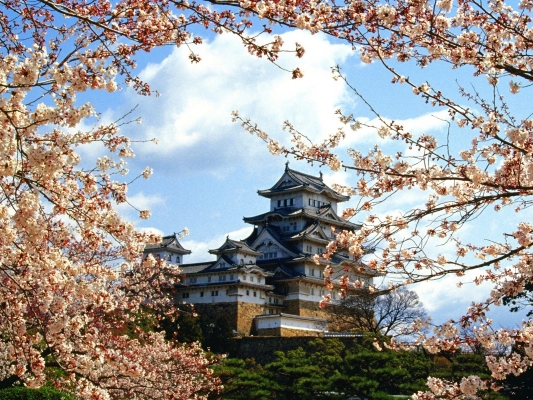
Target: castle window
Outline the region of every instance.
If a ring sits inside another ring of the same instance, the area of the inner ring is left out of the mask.
[[[178,256],[176,256],[176,263],[180,263],[180,257]]]
[[[224,275],[219,275],[219,282],[226,281],[226,276]]]
[[[168,261],[171,262],[172,262],[172,255],[169,255],[168,257]]]
[[[204,292],[202,292],[204,291],[200,292],[200,297],[203,297],[204,296]]]
[[[253,297],[257,297],[257,293],[255,290],[253,293]]]
[[[226,290],[226,295],[229,295],[229,290]]]
[[[212,282],[211,281],[211,276],[209,276],[207,280],[208,283]]]
[[[244,259],[240,259],[240,265],[243,266],[244,264]]]
[[[310,290],[310,294],[313,295],[314,295],[314,288],[311,288]]]
[[[274,300],[274,304],[278,304],[279,303],[279,299],[275,298]]]
[[[309,206],[312,206],[312,199],[309,199]]]
[[[280,200],[278,200],[278,207],[281,207],[282,201]]]
[[[322,270],[319,270],[319,277],[322,278],[324,277],[323,272]]]
[[[213,291],[211,292],[211,296],[218,296],[218,290]]]
[[[291,206],[294,205],[294,200],[292,197],[290,200],[290,204]]]
[[[286,199],[284,199],[284,206],[286,207],[288,204],[288,200]]]
[[[249,296],[249,290],[246,290],[246,295]]]
[[[272,303],[272,298],[271,297],[267,298],[269,299],[269,303]]]
[[[254,282],[254,278],[252,275],[250,278],[250,282]]]
[[[234,276],[232,273],[230,276],[230,280],[234,280]]]
[[[310,276],[314,277],[315,275],[315,270],[314,268],[310,268],[309,270],[310,274]]]
[[[189,282],[192,283],[197,283],[197,277],[189,277]]]
[[[272,309],[267,310],[269,311],[269,314],[274,314],[274,310]]]
[[[182,292],[182,298],[189,298],[189,293],[188,292],[184,292],[183,294]]]

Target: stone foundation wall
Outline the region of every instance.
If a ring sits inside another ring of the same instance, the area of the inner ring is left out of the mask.
[[[211,304],[207,303],[205,304],[199,303],[201,304],[195,304],[194,307],[197,313],[201,316],[216,321],[222,317],[233,327],[237,326],[238,314],[237,303],[217,303]]]
[[[253,320],[255,316],[263,314],[265,308],[263,305],[255,304],[250,303],[238,302],[238,313],[236,325],[237,327],[236,329],[241,335],[246,336],[253,334],[255,334],[255,329],[254,325]]]
[[[285,300],[284,303],[285,308],[284,313],[297,315],[306,317],[321,318],[328,319],[329,317],[328,313],[324,309],[320,309],[318,302],[303,300]]]
[[[323,332],[318,332],[306,331],[281,327],[273,328],[262,329],[256,332],[258,336],[265,337],[321,337]]]
[[[254,329],[253,319],[256,315],[260,315],[264,313],[264,306],[257,304],[238,302],[234,302],[230,303],[195,304],[195,308],[198,314],[206,317],[215,321],[222,317],[226,319],[232,328],[236,330],[241,336],[248,336],[252,334],[255,334]]]

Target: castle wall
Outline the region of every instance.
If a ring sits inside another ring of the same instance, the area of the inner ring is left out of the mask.
[[[254,333],[254,327],[253,320],[256,315],[260,315],[264,313],[265,307],[262,305],[250,303],[238,302],[238,309],[237,330],[241,335],[246,336]]]
[[[263,337],[322,337],[322,332],[305,331],[296,329],[292,329],[284,327],[278,327],[276,328],[262,329],[258,332],[258,336]]]
[[[222,317],[226,319],[228,323],[232,326],[236,326],[238,317],[237,303],[233,302],[234,303],[218,303],[198,304],[194,304],[194,308],[199,315],[208,319],[215,321]]]
[[[328,319],[328,313],[324,309],[320,309],[318,302],[299,299],[295,299],[293,300],[285,300],[283,304],[284,304],[285,308],[284,313],[291,314],[308,317],[321,318]]]

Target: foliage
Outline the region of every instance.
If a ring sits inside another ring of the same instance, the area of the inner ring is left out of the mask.
[[[291,134],[292,147],[286,149],[254,123],[235,112],[233,119],[266,142],[270,152],[327,165],[334,171],[344,171],[350,174],[351,184],[335,186],[339,192],[359,197],[355,206],[345,210],[343,216],[348,219],[357,216],[365,219],[358,232],[336,231],[336,240],[330,243],[325,253],[317,256],[317,262],[325,262],[338,251],[348,251],[376,271],[389,274],[392,288],[439,279],[447,275],[462,277],[467,282],[492,284],[490,295],[484,302],[473,303],[464,316],[444,324],[430,337],[419,339],[432,352],[456,350],[475,341],[487,349],[522,342],[531,343],[533,330],[531,320],[516,329],[494,329],[486,313],[490,307],[500,305],[505,298],[518,296],[533,280],[533,227],[526,212],[532,206],[533,182],[533,125],[530,110],[521,106],[529,101],[528,92],[533,81],[532,56],[533,3],[527,0],[516,2],[501,0],[437,0],[382,0],[317,3],[303,0],[290,7],[278,6],[277,2],[247,2],[250,8],[266,19],[313,32],[322,32],[360,52],[362,62],[379,64],[390,77],[390,82],[375,83],[376,89],[386,94],[387,84],[404,85],[423,102],[438,111],[444,127],[440,132],[431,133],[424,129],[406,127],[369,102],[338,66],[334,70],[334,78],[344,82],[359,104],[367,108],[373,119],[359,118],[349,109],[336,110],[340,120],[347,127],[314,144],[307,135],[287,121],[283,128]],[[495,381],[525,371],[533,362],[533,346],[527,346],[525,353],[488,357],[488,364]],[[433,393],[419,393],[419,399],[443,396],[468,397],[487,387],[488,382],[472,377],[455,386],[436,379],[430,387]],[[349,149],[347,156],[335,150],[350,130],[373,135],[375,146],[369,150]],[[390,212],[378,208],[385,202],[398,200],[408,189],[420,200],[401,211]],[[440,72],[450,73],[449,66],[457,78],[472,75],[469,87],[458,82],[456,93]],[[469,235],[467,230],[476,220],[505,222],[486,233],[484,223],[475,228],[477,234]],[[348,273],[339,279],[343,294],[364,284],[359,281],[351,282]],[[476,328],[474,337],[461,336],[461,328]],[[326,282],[333,289],[333,270],[327,270]],[[420,70],[415,67],[433,69],[433,76]],[[371,254],[366,253],[368,248],[376,250]]]
[[[162,1],[30,1],[8,0],[0,11],[1,38],[0,45],[0,224],[0,382],[19,382],[34,389],[46,383],[48,363],[64,372],[56,375],[54,385],[73,389],[79,398],[182,398],[201,397],[219,386],[208,367],[212,362],[196,344],[182,346],[145,326],[140,308],[142,304],[170,315],[176,314],[165,291],[177,277],[177,272],[153,256],[141,261],[140,253],[145,245],[161,239],[156,235],[140,232],[116,213],[115,205],[128,202],[125,159],[134,156],[130,139],[119,134],[120,127],[128,123],[127,117],[109,124],[100,124],[94,105],[78,100],[88,91],[113,92],[125,84],[133,86],[140,94],[149,94],[151,88],[132,74],[137,54],[155,47],[200,42],[187,32],[191,24],[226,26],[242,33],[230,18],[196,4]],[[77,149],[87,145],[100,146],[101,157],[96,160],[82,159]],[[153,170],[146,168],[138,177],[148,178]],[[149,218],[149,210],[138,210],[141,218]],[[189,10],[191,21],[181,15]],[[191,53],[191,59],[198,62],[198,57]],[[94,126],[88,130],[81,130],[83,126]]]
[[[138,255],[143,246],[159,238],[139,232],[117,215],[114,205],[127,202],[127,184],[119,177],[127,172],[123,158],[132,157],[131,141],[117,132],[125,120],[79,132],[75,127],[98,115],[91,104],[78,102],[79,93],[94,90],[114,91],[125,82],[142,94],[150,94],[150,87],[133,75],[136,54],[158,46],[199,44],[203,41],[189,32],[195,25],[240,36],[249,52],[275,62],[283,44],[278,35],[264,45],[245,33],[258,16],[266,22],[260,32],[272,33],[274,24],[325,33],[358,49],[364,62],[378,61],[391,75],[392,83],[410,86],[414,94],[448,114],[449,131],[442,137],[408,131],[366,103],[377,118],[367,123],[339,110],[340,120],[355,129],[373,129],[381,141],[397,143],[404,148],[390,152],[380,144],[366,154],[351,149],[346,163],[333,150],[346,133],[341,130],[322,143],[312,144],[289,122],[285,127],[293,136],[294,148],[285,149],[246,119],[243,125],[266,141],[273,154],[283,153],[355,172],[358,182],[352,187],[336,187],[339,191],[360,196],[360,204],[344,213],[345,218],[365,212],[406,189],[428,192],[425,205],[387,216],[370,215],[357,233],[339,231],[323,257],[328,258],[339,249],[347,247],[355,257],[362,257],[369,245],[377,250],[367,261],[368,266],[397,278],[398,286],[477,270],[476,284],[487,281],[495,286],[485,303],[474,304],[460,323],[463,328],[478,322],[475,338],[489,349],[497,342],[512,346],[516,341],[531,343],[533,328],[529,323],[516,330],[493,330],[484,315],[489,305],[500,304],[504,296],[517,296],[532,279],[533,224],[523,220],[489,241],[463,240],[460,229],[482,214],[497,213],[500,220],[530,207],[533,177],[533,125],[528,114],[515,113],[500,91],[503,84],[519,98],[533,79],[531,55],[532,3],[527,0],[509,4],[501,0],[458,0],[456,5],[451,1],[398,0],[334,2],[296,1],[228,1],[192,2],[176,0],[150,1],[6,1],[0,13],[2,36],[0,55],[1,111],[0,156],[0,259],[0,380],[16,377],[32,388],[45,383],[45,358],[50,357],[65,372],[63,385],[74,385],[80,397],[188,398],[217,387],[207,367],[210,363],[195,346],[185,347],[164,340],[161,333],[139,332],[139,338],[115,335],[116,314],[134,322],[140,305],[148,299],[151,307],[168,307],[163,288],[172,283],[174,272],[150,256],[142,263]],[[440,62],[486,76],[482,90],[459,88],[460,100],[454,100],[447,87],[400,75],[401,63],[415,63],[421,67]],[[531,363],[533,346],[525,346],[524,355],[488,359],[493,376],[499,379],[526,369]],[[423,343],[432,352],[457,349],[461,345],[456,324],[449,322]],[[435,379],[430,386],[435,395],[470,396],[487,385],[481,379],[469,378],[454,386]],[[99,142],[103,151],[95,166],[82,165],[76,147]],[[455,246],[454,256],[435,252],[443,243]],[[364,104],[365,99],[336,68],[334,77],[345,81]],[[305,50],[296,44],[295,53],[301,58]],[[197,63],[201,58],[191,50],[190,60]],[[343,291],[349,288],[349,279],[342,279]],[[142,218],[149,217],[149,210],[139,210]],[[295,68],[293,78],[302,77],[302,72]],[[418,395],[420,399],[433,397],[427,393]],[[328,269],[325,282],[332,286]],[[140,175],[150,177],[149,167]]]
[[[415,292],[403,288],[396,291],[383,293],[379,292],[370,292],[364,289],[348,294],[339,302],[328,308],[335,324],[340,331],[356,331],[371,332],[377,335],[381,334],[385,336],[398,336],[409,335],[413,333],[413,324],[419,321],[426,321],[428,317],[422,303]]]
[[[461,382],[462,378],[475,374],[487,379],[490,374],[482,356],[474,354],[451,354],[443,356],[435,356],[415,349],[398,351],[386,350],[378,351],[374,346],[374,339],[370,336],[346,345],[336,339],[316,339],[309,342],[305,349],[301,347],[294,350],[276,352],[276,360],[263,366],[252,360],[227,359],[220,365],[215,368],[215,374],[220,377],[224,385],[224,389],[221,395],[224,399],[338,399],[345,399],[354,397],[374,399],[391,399],[395,396],[409,395],[417,391],[425,390],[429,375],[445,379],[452,382]],[[481,399],[507,399],[493,391],[480,392]]]
[[[178,317],[172,318],[164,318],[160,323],[160,327],[165,333],[166,339],[176,339],[183,343],[191,343],[196,342],[200,343],[204,350],[217,354],[234,354],[237,345],[234,339],[234,335],[232,327],[228,321],[224,316],[215,319],[210,315],[198,314],[185,306]]]
[[[533,282],[529,282],[524,285],[524,290],[514,295],[510,296],[505,296],[503,299],[503,304],[509,306],[511,312],[517,312],[525,308],[530,308],[533,304]],[[531,309],[526,313],[527,317],[531,317],[533,314],[533,309]]]
[[[38,389],[31,389],[24,387],[14,387],[6,389],[0,390],[0,398],[4,400],[73,400],[73,397],[66,393],[61,392],[50,387],[44,386]]]

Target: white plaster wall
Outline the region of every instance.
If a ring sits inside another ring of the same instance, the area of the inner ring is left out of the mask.
[[[266,318],[261,318],[256,320],[256,328],[259,329],[280,328],[278,327],[286,328],[303,330],[322,331],[326,330],[326,325],[321,323],[305,320],[291,319],[293,318],[277,315],[273,315],[272,317]]]
[[[264,305],[268,300],[267,296],[264,290],[260,290],[251,288],[245,288],[241,287],[239,290],[239,297],[238,301],[250,303],[255,304],[259,304]],[[253,296],[254,291],[256,292],[256,297]],[[249,294],[246,294],[247,289]]]

